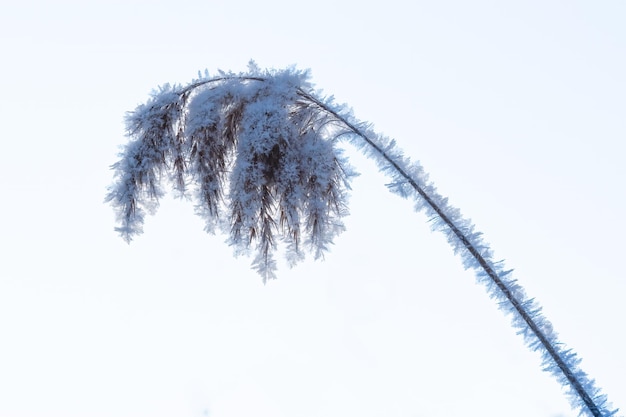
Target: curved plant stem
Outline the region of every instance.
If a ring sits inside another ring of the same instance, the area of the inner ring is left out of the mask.
[[[395,148],[395,142],[382,137],[330,100],[318,99],[302,82],[305,76],[287,71],[288,80],[253,71],[249,74],[222,74],[218,77],[195,80],[187,86],[164,90],[145,106],[141,106],[126,120],[130,135],[134,140],[126,149],[122,160],[113,166],[119,179],[106,198],[118,208],[122,226],[117,229],[127,241],[141,232],[143,209],[136,210],[138,203],[151,210],[159,196],[158,182],[162,170],[174,170],[175,188],[184,189],[186,175],[207,185],[201,195],[202,204],[208,204],[209,222],[215,222],[225,181],[232,186],[229,201],[234,223],[220,222],[230,228],[232,245],[248,250],[251,240],[259,239],[260,255],[254,265],[265,279],[274,277],[274,263],[270,255],[274,248],[274,230],[279,223],[283,230],[282,238],[293,245],[292,261],[296,262],[302,255],[298,247],[300,239],[300,218],[306,219],[307,237],[318,258],[341,227],[340,217],[344,215],[341,184],[349,178],[333,145],[344,134],[364,153],[378,162],[380,170],[395,179],[391,188],[403,196],[415,197],[417,210],[424,210],[435,220],[436,228],[444,232],[456,253],[460,249],[466,268],[473,268],[478,280],[487,287],[487,292],[498,300],[504,312],[513,314],[513,323],[530,348],[541,352],[544,368],[555,376],[562,386],[568,386],[572,406],[593,417],[608,417],[615,414],[594,384],[578,367],[579,359],[559,342],[550,324],[540,313],[541,308],[526,296],[522,288],[509,278],[499,262],[494,262],[489,249],[469,221],[463,218],[431,185],[419,164],[412,163]],[[231,93],[232,81],[251,88],[265,82],[269,92],[277,85],[280,93],[262,97],[257,90],[241,95]],[[214,100],[217,105],[199,109],[190,104],[194,99],[192,90],[205,86],[209,96],[197,95],[203,100]],[[252,115],[247,124],[242,121],[242,108],[260,103],[262,110],[248,108]],[[236,167],[227,180],[222,171],[231,156]],[[281,134],[296,138],[294,144],[287,148]],[[274,203],[281,205],[279,218],[273,218]],[[255,143],[262,136],[249,134],[256,128],[268,137]],[[240,236],[242,227],[250,230],[249,240]],[[290,170],[277,172],[280,159]],[[283,179],[282,188],[276,188],[276,175]],[[207,164],[206,158],[219,158],[217,163]],[[189,120],[202,119],[193,123],[188,134]],[[222,84],[228,87],[225,92],[218,90]],[[267,119],[269,111],[278,119]],[[187,167],[185,158],[190,158],[192,165]]]
[[[521,300],[517,299],[500,277],[478,250],[455,224],[436,203],[398,163],[357,127],[319,100],[300,89],[300,95],[313,102],[322,109],[331,114],[355,134],[361,138],[376,152],[393,167],[399,175],[405,179],[411,186],[432,209],[462,243],[497,287],[504,295],[534,334],[553,360],[594,417],[603,417],[599,408],[575,376],[573,372],[554,347],[549,341],[547,337],[523,306]]]

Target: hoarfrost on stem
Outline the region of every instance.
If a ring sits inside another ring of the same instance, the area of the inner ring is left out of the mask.
[[[279,243],[285,243],[287,260],[293,266],[304,257],[305,250],[311,251],[316,259],[322,257],[337,234],[343,230],[342,217],[346,216],[349,181],[354,174],[337,145],[338,140],[346,139],[375,161],[382,172],[391,178],[390,191],[414,201],[416,210],[425,212],[432,220],[432,228],[445,234],[453,251],[461,257],[465,267],[475,271],[477,279],[507,315],[530,349],[541,352],[544,369],[554,375],[561,385],[567,388],[572,405],[583,415],[604,417],[616,414],[607,399],[579,367],[580,359],[560,342],[537,302],[529,297],[502,262],[494,260],[490,247],[471,223],[437,191],[420,164],[404,156],[394,141],[373,131],[370,125],[357,120],[349,109],[321,96],[308,80],[308,72],[292,69],[262,71],[252,63],[247,73],[224,73],[212,78],[207,74],[185,86],[164,86],[153,93],[151,99],[127,115],[126,124],[130,140],[114,165],[116,180],[106,198],[116,209],[119,226],[115,229],[128,241],[141,232],[145,214],[154,212],[163,193],[161,184],[167,180],[179,194],[186,195],[191,187],[198,214],[205,220],[207,232],[219,230],[227,234],[236,254],[254,252],[253,266],[265,280],[275,277],[276,264],[274,256]]]

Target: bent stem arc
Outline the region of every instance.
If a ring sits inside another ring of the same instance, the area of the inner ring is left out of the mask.
[[[176,191],[186,195],[189,182],[194,186],[198,213],[206,219],[208,232],[217,228],[230,235],[229,242],[238,254],[257,251],[253,266],[265,279],[275,278],[275,262],[272,256],[279,241],[286,243],[288,260],[292,266],[304,257],[303,245],[312,251],[317,259],[321,257],[334,237],[344,229],[340,219],[347,214],[345,207],[349,179],[352,173],[335,144],[345,138],[375,161],[382,172],[392,178],[391,191],[414,201],[417,210],[433,219],[433,228],[444,233],[454,252],[460,255],[466,268],[471,268],[502,311],[511,316],[513,325],[531,350],[541,352],[543,369],[553,374],[561,385],[567,388],[571,405],[586,416],[607,417],[617,413],[588,376],[579,367],[580,360],[572,350],[564,347],[536,302],[529,298],[501,261],[493,261],[490,249],[472,223],[466,219],[439,194],[420,165],[406,158],[393,141],[374,132],[369,125],[357,120],[346,107],[334,104],[332,98],[319,98],[308,81],[308,73],[290,69],[282,71],[261,71],[253,64],[246,74],[221,73],[219,77],[198,79],[186,86],[164,86],[145,104],[128,114],[126,122],[131,141],[122,152],[120,161],[113,165],[117,181],[106,197],[117,210],[120,227],[115,229],[128,241],[140,233],[145,211],[154,211],[162,194],[160,187],[164,172]]]
[[[425,192],[411,176],[373,141],[355,126],[318,100],[304,92],[301,93],[309,99],[313,101],[326,111],[333,114],[337,119],[342,121],[353,133],[361,138],[393,168],[414,190],[436,214],[462,244],[467,251],[480,266],[485,274],[491,279],[493,283],[509,302],[541,344],[551,359],[566,378],[569,384],[592,415],[599,417],[606,415],[602,413],[601,408],[585,389],[580,381],[576,378],[575,373],[566,362],[559,351],[551,344],[547,336],[529,313],[523,306],[524,302],[518,299],[501,278],[495,270],[480,252],[438,205],[430,195]]]

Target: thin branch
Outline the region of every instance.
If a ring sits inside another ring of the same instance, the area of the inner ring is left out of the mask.
[[[352,132],[360,137],[389,163],[411,186],[432,209],[462,243],[467,250],[480,265],[485,272],[505,296],[535,335],[570,383],[594,417],[603,417],[599,408],[575,376],[570,368],[561,357],[544,333],[518,300],[487,261],[470,241],[436,203],[417,183],[407,172],[402,169],[396,161],[385,152],[362,131],[339,114],[319,100],[302,90],[299,90],[300,95],[313,102],[325,111],[331,114],[347,126]]]

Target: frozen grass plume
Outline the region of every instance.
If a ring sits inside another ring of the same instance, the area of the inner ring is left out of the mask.
[[[433,222],[433,229],[444,233],[454,252],[460,256],[465,267],[472,270],[502,311],[511,317],[513,326],[531,350],[541,352],[543,370],[551,373],[567,391],[571,405],[584,416],[607,417],[617,413],[588,375],[579,368],[580,358],[560,341],[534,299],[527,297],[523,289],[501,262],[494,260],[490,249],[472,223],[466,219],[439,194],[420,165],[402,154],[394,141],[375,132],[370,125],[355,118],[350,109],[315,90],[308,72],[290,68],[283,70],[261,70],[252,62],[245,73],[220,72],[215,76],[204,75],[186,85],[165,85],[154,91],[148,101],[126,115],[126,127],[129,140],[114,166],[115,180],[105,199],[116,209],[119,233],[128,242],[141,233],[145,214],[154,213],[163,194],[163,183],[169,184],[179,195],[192,197],[208,231],[225,233],[236,254],[254,254],[253,267],[265,280],[276,278],[275,251],[283,243],[289,266],[295,265],[310,251],[316,259],[323,256],[336,235],[345,229],[341,220],[346,214],[350,179],[354,174],[337,145],[341,141],[348,141],[376,162],[381,172],[391,178],[389,190],[413,201],[417,211],[423,211]]]

